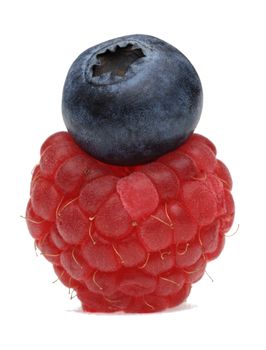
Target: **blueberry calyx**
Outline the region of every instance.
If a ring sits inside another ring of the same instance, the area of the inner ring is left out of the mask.
[[[111,50],[110,48],[106,49],[103,53],[97,53],[96,56],[97,63],[92,66],[92,72],[91,81],[96,83],[97,79],[94,77],[98,77],[99,81],[103,76],[103,75],[107,75],[109,79],[105,79],[105,83],[114,83],[117,77],[124,77],[126,74],[129,68],[134,62],[142,57],[145,57],[143,50],[130,43],[125,46],[116,45],[115,49]]]

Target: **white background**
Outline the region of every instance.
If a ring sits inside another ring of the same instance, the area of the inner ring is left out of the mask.
[[[265,39],[266,27],[264,1],[203,1],[154,1],[135,0],[85,1],[47,1],[0,1],[0,42],[1,170],[1,187],[0,286],[1,349],[35,348],[39,350],[60,348],[65,349],[223,349],[240,348],[265,349],[266,275],[265,173],[266,63]],[[218,155],[230,168],[234,181],[233,192],[236,204],[236,218],[231,233],[241,226],[235,235],[227,239],[225,249],[219,258],[208,265],[207,270],[214,282],[206,275],[193,288],[187,303],[171,311],[148,315],[118,315],[86,314],[80,313],[78,299],[70,300],[67,289],[58,283],[51,283],[56,277],[50,264],[42,257],[35,257],[32,240],[22,218],[28,198],[31,170],[38,161],[40,145],[47,136],[54,132],[65,129],[61,115],[61,93],[67,70],[77,55],[90,46],[111,38],[132,33],[151,34],[167,41],[181,50],[192,62],[200,75],[204,90],[204,109],[197,131],[210,138],[218,147]]]

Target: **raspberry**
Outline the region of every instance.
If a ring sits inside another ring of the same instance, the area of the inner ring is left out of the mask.
[[[84,310],[92,312],[113,312],[117,311],[132,312],[154,312],[178,305],[186,299],[191,289],[191,285],[200,279],[204,273],[207,262],[217,257],[222,251],[225,239],[224,235],[232,226],[234,215],[234,203],[231,195],[232,181],[229,171],[221,161],[216,159],[216,148],[206,137],[194,134],[179,148],[148,164],[129,167],[110,165],[100,162],[82,151],[74,142],[68,132],[59,132],[49,137],[42,146],[40,164],[36,166],[32,176],[30,198],[26,213],[28,228],[38,247],[46,259],[52,263],[56,274],[63,284],[75,290]]]

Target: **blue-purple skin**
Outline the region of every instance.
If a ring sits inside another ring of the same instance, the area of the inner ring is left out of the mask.
[[[68,130],[78,144],[88,153],[99,160],[107,163],[119,165],[134,165],[146,163],[154,160],[166,153],[175,149],[184,142],[194,130],[200,118],[203,100],[202,87],[198,74],[190,62],[179,50],[167,43],[155,37],[144,35],[129,35],[104,42],[85,51],[74,61],[67,75],[63,91],[62,110],[65,124]]]

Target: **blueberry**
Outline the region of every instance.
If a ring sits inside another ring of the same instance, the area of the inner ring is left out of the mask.
[[[141,164],[151,161],[168,152],[175,149],[185,141],[194,130],[199,120],[202,108],[202,89],[200,80],[194,68],[187,58],[178,50],[169,44],[155,37],[144,35],[129,35],[104,42],[85,51],[74,61],[68,73],[63,90],[62,109],[64,120],[67,128],[76,141],[83,149],[96,158],[105,162],[118,165],[132,165]]]

